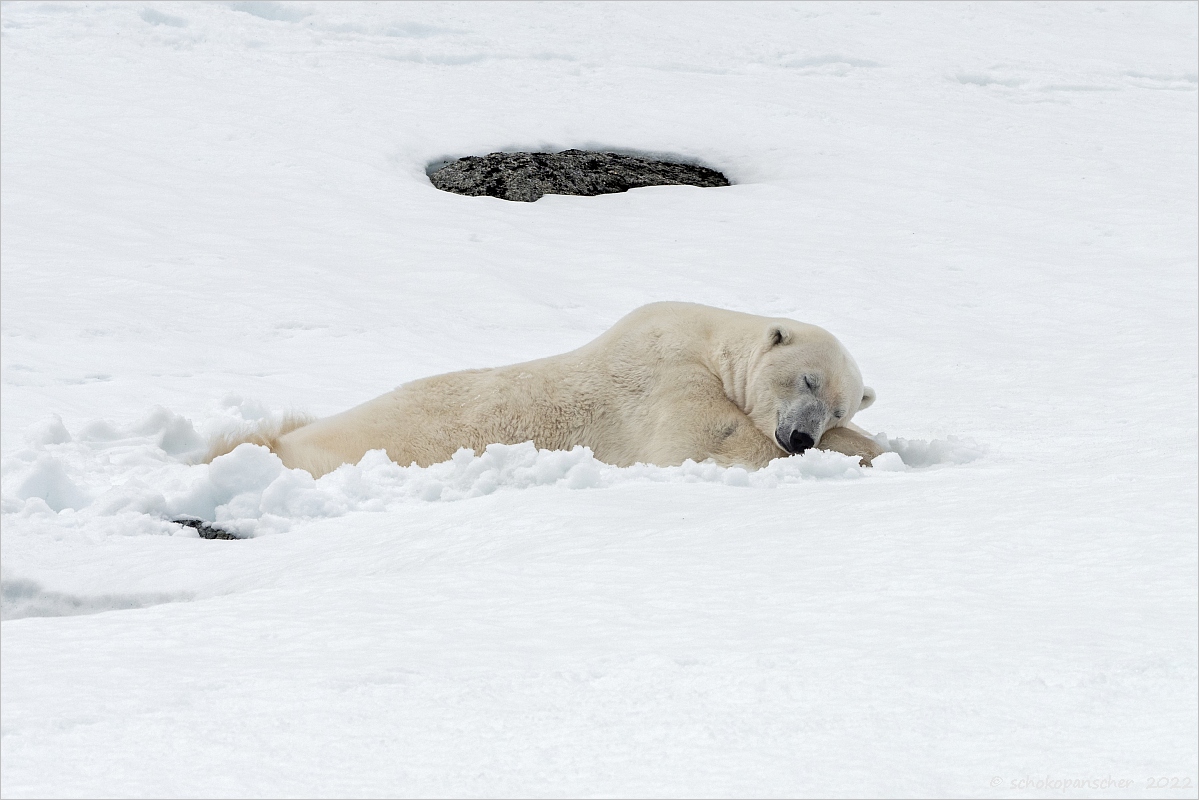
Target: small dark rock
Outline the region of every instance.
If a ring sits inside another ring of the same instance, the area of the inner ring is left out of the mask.
[[[202,538],[209,539],[238,540],[246,537],[239,536],[221,528],[201,520],[193,518],[179,518],[171,521],[177,524],[195,529]]]
[[[534,202],[546,194],[590,196],[624,192],[633,188],[661,185],[689,185],[703,187],[729,186],[728,180],[718,171],[695,165],[668,162],[618,154],[571,149],[556,153],[494,153],[480,157],[465,157],[445,165],[430,174],[432,184],[442,190],[469,196],[491,196],[511,201]]]

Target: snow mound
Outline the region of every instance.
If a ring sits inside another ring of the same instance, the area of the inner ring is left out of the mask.
[[[55,512],[70,509],[82,508],[90,503],[90,499],[68,475],[61,461],[49,456],[41,456],[24,476],[16,490],[16,497],[22,500],[38,499]]]
[[[950,435],[946,439],[922,440],[912,440],[901,438],[888,438],[884,432],[874,436],[875,441],[888,451],[899,455],[903,464],[909,467],[929,467],[941,464],[965,464],[984,456],[984,449],[973,441]],[[876,459],[875,466],[881,466]]]
[[[445,462],[426,467],[397,465],[381,450],[369,451],[357,465],[346,465],[316,480],[306,471],[289,469],[268,449],[247,443],[205,465],[188,463],[204,442],[189,420],[158,407],[139,422],[123,428],[105,420],[88,423],[73,437],[58,417],[36,426],[26,438],[30,445],[6,464],[2,508],[6,514],[77,516],[76,523],[110,517],[112,530],[123,534],[180,532],[164,520],[186,517],[212,521],[242,537],[286,530],[292,521],[343,516],[355,512],[385,512],[407,503],[453,502],[511,490],[552,489],[564,490],[601,489],[624,483],[698,483],[766,489],[816,480],[865,479],[916,468],[967,463],[983,455],[979,445],[953,437],[933,441],[875,438],[888,451],[875,460],[873,468],[862,468],[853,457],[817,450],[775,460],[759,471],[689,461],[673,468],[639,464],[624,469],[597,460],[589,448],[579,446],[569,451],[541,450],[529,442],[513,445],[491,444],[481,454],[465,448]]]

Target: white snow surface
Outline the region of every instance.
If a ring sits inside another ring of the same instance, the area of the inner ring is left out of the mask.
[[[1199,120],[1196,3],[942,4],[580,4],[25,3],[1,6],[2,604],[0,788],[9,796],[1196,796],[1199,467]],[[821,324],[847,344],[880,400],[855,419],[890,449],[870,470],[839,454],[808,452],[755,472],[706,464],[612,468],[587,451],[497,445],[424,469],[391,463],[379,450],[318,480],[247,444],[206,466],[191,463],[210,435],[296,411],[333,414],[422,375],[549,356],[585,344],[637,305],[680,299]],[[571,147],[682,157],[726,172],[729,188],[656,187],[591,198],[547,196],[532,205],[447,194],[428,184],[427,167],[466,154]],[[169,520],[185,514],[219,522],[245,540],[207,540]]]

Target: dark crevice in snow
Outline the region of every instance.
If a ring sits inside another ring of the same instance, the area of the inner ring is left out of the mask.
[[[198,533],[201,538],[208,539],[235,540],[247,538],[215,525],[198,519],[190,518],[179,518],[171,520],[176,524],[192,528]]]
[[[5,579],[0,582],[0,619],[9,620],[31,617],[52,617],[96,614],[108,611],[138,609],[169,603],[193,600],[194,596],[188,593],[101,594],[95,595],[80,595],[47,590],[38,583],[27,579]]]

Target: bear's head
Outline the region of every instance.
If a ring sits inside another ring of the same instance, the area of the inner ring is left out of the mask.
[[[788,320],[772,320],[761,336],[757,358],[748,377],[746,412],[756,426],[789,454],[801,453],[816,444],[827,430],[847,424],[858,411],[871,405],[875,399],[875,390],[864,386],[859,368],[841,343],[831,334],[819,327]]]

